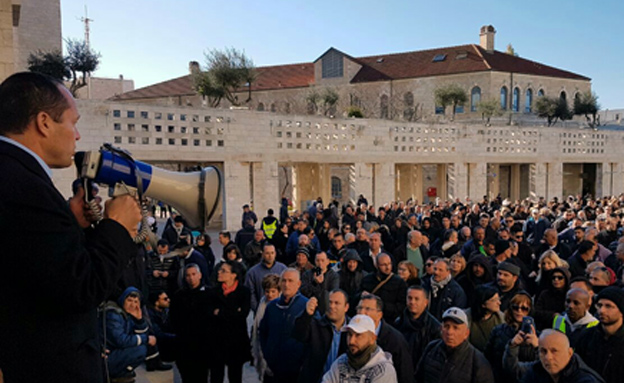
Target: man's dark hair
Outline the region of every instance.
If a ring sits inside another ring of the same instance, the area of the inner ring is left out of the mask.
[[[360,301],[368,300],[372,300],[376,302],[376,306],[377,310],[382,311],[383,311],[383,302],[381,298],[377,296],[372,294],[367,294],[369,295],[363,295],[360,299]]]
[[[578,250],[577,250],[579,255],[585,254],[586,253],[596,245],[592,242],[587,240],[583,240],[579,245]]]
[[[229,231],[223,231],[219,232],[219,235],[225,238],[230,239],[231,239],[231,235]]]
[[[328,296],[334,294],[334,293],[338,293],[342,294],[345,300],[345,303],[348,304],[349,302],[349,297],[347,293],[343,290],[339,288],[337,288],[330,291]]]
[[[159,291],[152,292],[149,294],[148,299],[148,304],[153,307],[154,307],[160,296],[164,293],[167,293],[163,290],[157,290]]]
[[[575,283],[577,282],[584,283],[588,289],[592,289],[592,286],[588,278],[582,276],[578,276],[571,279],[569,284]]]
[[[413,286],[409,286],[407,290],[408,292],[411,290],[420,291],[424,293],[426,298],[428,298],[428,294],[426,289],[422,286],[418,285],[411,285]]]
[[[268,209],[267,213],[270,217],[271,216],[274,214],[274,210],[272,209]]]
[[[22,134],[30,122],[41,112],[47,112],[55,122],[60,122],[63,114],[70,106],[61,89],[62,83],[54,78],[43,74],[31,72],[21,72],[13,75],[6,79],[0,86],[0,135],[15,134]]]

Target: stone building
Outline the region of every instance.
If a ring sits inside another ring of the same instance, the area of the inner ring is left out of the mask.
[[[591,90],[590,78],[493,49],[496,30],[491,26],[483,26],[480,31],[480,45],[471,44],[420,51],[355,58],[334,48],[329,49],[313,62],[257,68],[258,78],[251,85],[252,100],[245,105],[250,109],[285,114],[321,114],[340,116],[351,106],[359,107],[366,117],[410,121],[436,122],[442,120],[443,109],[435,105],[434,89],[449,84],[457,84],[465,90],[469,98],[468,104],[456,109],[458,120],[475,120],[481,117],[477,110],[478,101],[489,99],[499,100],[502,108],[516,120],[530,120],[533,116],[535,99],[542,95],[565,98],[571,103],[577,94]],[[180,77],[114,97],[114,101],[162,105],[197,106],[207,105],[205,101],[193,91],[192,74]],[[321,93],[330,88],[339,95],[339,103],[327,111],[310,103],[308,96],[312,93]],[[241,89],[239,100],[247,99],[248,89]],[[191,63],[190,71],[197,70],[197,63]],[[224,101],[221,107],[229,107]]]
[[[17,72],[27,70],[27,60],[30,53],[40,50],[46,51],[62,50],[60,0],[0,0],[0,81]]]

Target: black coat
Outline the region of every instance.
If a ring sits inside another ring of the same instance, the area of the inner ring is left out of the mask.
[[[400,332],[391,326],[383,319],[380,323],[379,333],[377,339],[377,343],[380,348],[392,355],[392,360],[398,379],[398,383],[412,383],[414,378],[414,370],[408,345],[406,340]]]
[[[304,362],[299,377],[298,382],[303,383],[319,383],[322,377],[324,368],[333,340],[333,326],[326,316],[321,317],[315,316],[310,316],[305,310],[295,321],[295,325],[291,336],[306,345],[306,352]],[[340,339],[340,343],[337,356],[346,352],[347,348],[346,337],[346,333],[342,332]],[[345,326],[348,322],[350,318],[345,318]]]
[[[383,303],[383,313],[384,319],[393,324],[395,320],[402,312],[406,304],[406,298],[407,288],[405,283],[401,278],[393,274],[389,281],[386,283],[374,293],[382,299]],[[372,293],[378,284],[379,284],[386,278],[380,278],[376,272],[363,277],[361,287],[362,291]]]
[[[427,292],[429,296],[429,311],[436,319],[441,320],[443,314],[449,307],[458,307],[463,309],[468,307],[468,302],[465,293],[459,284],[452,278],[447,285],[443,289],[438,291],[436,297],[434,297],[431,285],[432,278],[428,278],[423,280],[423,287]]]
[[[250,341],[247,329],[247,319],[250,309],[251,294],[249,289],[240,281],[236,289],[226,296],[220,283],[210,290],[209,295],[210,306],[209,313],[213,327],[209,329],[209,333],[211,348],[214,351],[212,357],[214,361],[228,365],[242,363],[251,360],[251,352]],[[216,316],[214,313],[215,309],[219,310]]]
[[[403,335],[407,342],[412,360],[412,365],[415,370],[427,345],[432,341],[440,338],[440,324],[438,320],[429,313],[426,309],[417,320],[412,320],[409,312],[406,308],[402,315],[395,321],[395,328]]]
[[[624,325],[612,336],[606,339],[602,325],[598,325],[585,330],[581,334],[576,344],[575,352],[586,362],[588,366],[597,372],[604,378],[607,383],[617,383],[621,382],[624,375]]]
[[[210,314],[210,294],[207,286],[201,286],[195,289],[182,289],[176,292],[171,301],[169,315],[170,321],[176,335],[178,350],[177,349],[178,360],[182,360],[187,362],[204,363],[206,364],[209,357],[209,351],[212,347],[209,343],[209,330],[214,327],[214,323],[213,318]]]
[[[416,379],[418,383],[437,383],[441,382],[464,383],[494,383],[492,371],[489,363],[482,353],[475,348],[466,340],[454,349],[448,349],[441,339],[430,343],[425,350],[416,372]]]
[[[495,326],[492,331],[488,342],[486,346],[484,354],[489,361],[491,365],[497,382],[507,382],[514,383],[515,377],[511,374],[503,369],[503,355],[505,351],[505,347],[516,334],[519,329],[514,328],[506,323]],[[532,362],[538,359],[537,347],[536,349],[529,345],[522,344],[519,348],[518,358],[520,362]]]
[[[98,336],[97,306],[110,295],[131,257],[136,256],[136,247],[126,229],[115,221],[104,219],[94,229],[82,230],[63,196],[58,192],[49,176],[32,156],[13,145],[0,141],[0,239],[3,249],[0,259],[0,364],[6,382],[87,382],[101,382],[103,377]]]
[[[573,353],[572,358],[568,364],[560,373],[559,381],[567,383],[605,383],[604,379],[597,373],[588,367],[578,355],[574,354]],[[539,361],[533,362],[531,367],[520,381],[523,383],[552,383],[553,381],[548,373]]]

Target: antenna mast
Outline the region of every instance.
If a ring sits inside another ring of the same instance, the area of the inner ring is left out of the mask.
[[[84,23],[84,36],[85,42],[88,48],[90,45],[89,37],[90,35],[90,22],[95,21],[92,19],[88,18],[87,7],[85,4],[85,16],[80,19],[80,21]]]

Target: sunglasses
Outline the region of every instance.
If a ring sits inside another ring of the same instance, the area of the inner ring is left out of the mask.
[[[430,262],[426,263],[425,264],[426,267],[430,267],[434,265],[433,263],[428,263]]]
[[[529,312],[530,308],[526,306],[512,305],[511,307],[513,311],[518,311]]]
[[[552,276],[552,279],[555,280],[564,280],[564,277],[559,275],[554,275],[556,276]]]

